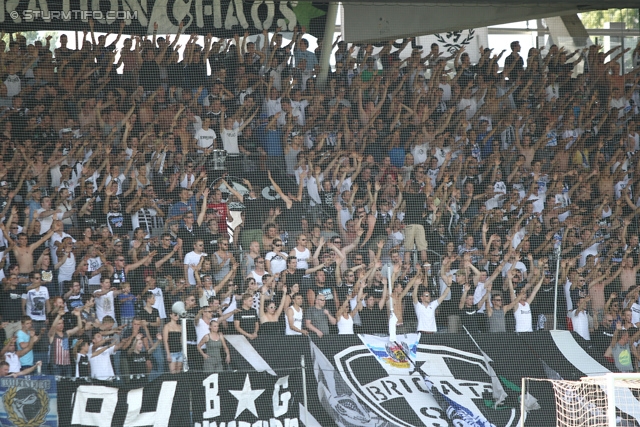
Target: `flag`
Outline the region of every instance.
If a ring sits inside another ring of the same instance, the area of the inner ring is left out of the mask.
[[[404,335],[400,341],[391,341],[391,337],[383,337],[372,335],[358,334],[359,338],[371,352],[386,371],[392,375],[410,375],[413,370],[413,366],[408,358],[409,357],[416,359],[417,348],[420,338],[420,334],[414,333]]]
[[[313,341],[309,341],[311,349],[311,353],[314,375],[318,385],[317,392],[321,406],[339,427],[359,425],[380,425],[379,418],[362,404],[349,385],[341,378],[340,373],[327,358],[321,350],[317,347]]]

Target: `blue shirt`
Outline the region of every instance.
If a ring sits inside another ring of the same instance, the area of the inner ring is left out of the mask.
[[[20,329],[16,334],[17,339],[15,345],[17,351],[21,350],[23,346],[20,346],[20,343],[28,343],[31,338],[29,334]],[[34,353],[32,349],[27,353],[19,358],[20,362],[23,367],[27,366],[28,367],[34,365]]]
[[[297,66],[300,60],[306,59],[306,66],[305,71],[309,71],[313,70],[318,63],[317,58],[314,52],[311,52],[307,50],[305,51],[296,50],[294,53],[294,58]]]
[[[186,203],[181,201],[176,202],[171,208],[169,212],[169,217],[173,217],[182,215],[190,211],[195,215],[197,202],[196,201],[195,196],[192,196]]]
[[[406,154],[404,149],[400,147],[396,147],[389,150],[389,155],[392,165],[396,167],[400,168],[404,166],[405,156]]]
[[[480,146],[481,152],[481,158],[484,159],[490,157],[493,152],[493,145],[494,141],[493,136],[486,140],[485,139],[488,134],[488,131],[477,136],[476,142]]]
[[[282,131],[278,130],[267,130],[264,135],[262,142],[263,147],[268,156],[273,157],[282,157],[284,154],[281,139],[282,141]]]
[[[120,303],[120,309],[121,307],[120,314],[121,318],[133,318],[135,315],[135,306],[136,296],[131,294],[126,294],[122,293],[124,294],[119,294],[117,298]]]

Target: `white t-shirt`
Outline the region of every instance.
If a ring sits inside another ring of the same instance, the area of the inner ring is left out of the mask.
[[[100,296],[95,296],[95,302],[96,316],[99,321],[102,321],[104,317],[108,315],[115,319],[116,319],[115,313],[114,298],[113,290],[110,290],[107,294]],[[101,291],[99,289],[93,292],[94,294]],[[93,374],[93,368],[92,371]]]
[[[76,259],[75,254],[72,252],[68,254],[68,255],[66,260],[58,270],[58,283],[61,283],[63,281],[70,281],[76,269]]]
[[[305,121],[305,109],[309,104],[307,100],[295,101],[292,100],[291,103],[292,111],[291,113],[293,117],[297,119],[297,124],[304,127]]]
[[[195,328],[196,328],[197,340],[199,344],[202,339],[202,338],[210,332],[209,324],[207,324],[201,317],[198,321],[198,323]],[[200,347],[205,349],[206,344]]]
[[[157,309],[159,313],[159,317],[162,319],[166,319],[166,313],[162,289],[155,287],[157,288],[147,290],[155,295],[155,302],[153,306],[152,307]]]
[[[57,249],[55,245],[56,242],[62,242],[63,238],[70,237],[75,244],[76,240],[72,236],[64,232],[58,233],[60,232],[54,232],[50,239],[49,244],[51,251],[50,253],[52,265],[58,264]]]
[[[576,310],[572,310],[574,311],[569,312],[569,316],[572,320],[573,330],[586,340],[590,340],[589,321],[588,317],[585,311],[582,311],[576,315]]]
[[[288,308],[293,311],[293,315],[294,325],[297,329],[302,329],[303,311],[301,307],[298,311],[292,306]],[[292,329],[289,324],[288,315],[285,322],[286,328],[285,335],[302,335],[301,333]]]
[[[514,312],[515,324],[515,332],[532,332],[532,318],[531,307],[526,301],[524,305],[519,303]]]
[[[4,82],[7,89],[7,97],[10,98],[17,95],[21,92],[21,80],[19,76],[15,74],[11,74],[13,75],[8,75]]]
[[[91,370],[91,378],[106,379],[115,376],[111,362],[110,356],[116,352],[113,346],[109,348],[100,354],[92,358],[93,348],[93,344],[91,344],[88,355],[89,355],[89,358]]]
[[[633,304],[632,304],[630,308],[632,312],[632,318],[631,322],[634,324],[640,322],[640,305],[637,301]]]
[[[199,254],[193,251],[191,251],[185,255],[184,261],[184,265],[189,265],[193,264],[195,265],[199,264],[201,257],[206,255],[204,252]],[[193,269],[190,266],[188,269],[188,281],[190,285],[196,285],[197,283],[195,278]]]
[[[40,222],[41,226],[40,227],[40,235],[46,234],[51,228],[53,221],[55,215],[57,220],[62,218],[62,213],[58,214],[54,213],[54,214],[44,217],[40,217],[38,218]],[[36,211],[39,215],[40,214],[46,210],[43,208],[41,208]]]
[[[25,294],[22,295],[22,299],[26,300],[25,313],[35,321],[46,321],[46,301],[49,300],[49,294],[48,289],[44,286],[40,286],[39,288],[30,290]]]
[[[436,310],[439,304],[438,300],[433,301],[427,306],[421,303],[414,304],[415,309],[418,323],[417,324],[417,331],[432,332],[437,332],[437,328],[435,314]]]
[[[210,128],[206,130],[200,128],[196,133],[195,137],[197,140],[197,147],[204,149],[210,149],[213,145],[216,138],[216,132]],[[197,150],[202,154],[203,150]]]
[[[265,107],[265,111],[268,117],[270,117],[282,111],[281,104],[281,98],[277,98],[276,100],[272,100],[270,99],[266,100],[264,105]]]
[[[101,281],[101,274],[98,274],[92,277],[91,278],[91,273],[98,270],[102,265],[102,261],[100,257],[96,257],[94,258],[89,258],[87,261],[88,270],[87,270],[89,278],[88,283],[91,285],[99,285]]]
[[[265,256],[265,260],[270,260],[270,274],[274,275],[280,273],[286,269],[286,258],[283,256],[274,252],[270,252]]]
[[[414,146],[411,151],[414,157],[414,165],[420,164],[426,162],[429,156],[429,146],[428,142],[423,144]]]
[[[223,149],[227,151],[227,154],[240,154],[238,146],[238,133],[237,129],[227,130],[229,129],[221,129],[221,137],[223,145]]]
[[[485,284],[480,282],[478,282],[474,292],[474,298],[473,302],[475,306],[476,305],[480,302],[487,292],[485,288]],[[478,309],[478,312],[484,313],[486,309],[486,302],[482,307]]]

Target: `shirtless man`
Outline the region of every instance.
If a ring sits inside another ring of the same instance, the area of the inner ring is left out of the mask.
[[[393,312],[397,318],[396,329],[397,333],[401,334],[415,331],[410,331],[405,327],[403,317],[403,299],[414,286],[415,282],[422,282],[421,269],[417,269],[419,273],[403,288],[401,283],[395,280],[395,278],[400,271],[400,269],[395,269],[400,265],[396,265],[394,268],[394,287],[391,296],[393,308]]]
[[[631,251],[627,250],[623,259],[619,270],[621,270],[620,275],[621,289],[622,293],[626,292],[632,287],[636,285],[636,274],[640,268],[640,264],[637,266],[633,266],[634,262],[632,257],[629,256]]]
[[[35,250],[49,239],[53,234],[53,230],[49,230],[46,234],[42,236],[40,240],[28,246],[28,237],[24,232],[17,235],[17,242],[10,242],[13,247],[13,253],[15,256],[20,269],[20,274],[28,274],[33,271],[34,265],[33,254]],[[5,233],[5,237],[9,240],[11,240],[8,234]]]
[[[619,268],[613,275],[610,269],[603,275],[592,280],[589,284],[589,294],[593,313],[596,314],[598,319],[603,319],[605,312],[605,306],[606,302],[605,295],[605,288],[619,276],[623,274],[625,269]],[[634,284],[635,282],[635,271],[634,273]],[[638,267],[635,268],[637,271]],[[624,259],[623,264],[624,266]]]

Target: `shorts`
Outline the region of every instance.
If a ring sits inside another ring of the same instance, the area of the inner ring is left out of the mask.
[[[182,363],[184,360],[184,356],[182,352],[174,352],[176,353],[171,353],[171,357],[172,363]]]
[[[419,224],[412,224],[407,226],[404,231],[405,235],[405,248],[410,251],[413,250],[414,244],[415,242],[416,250],[421,251],[427,250],[427,244],[424,227]]]

